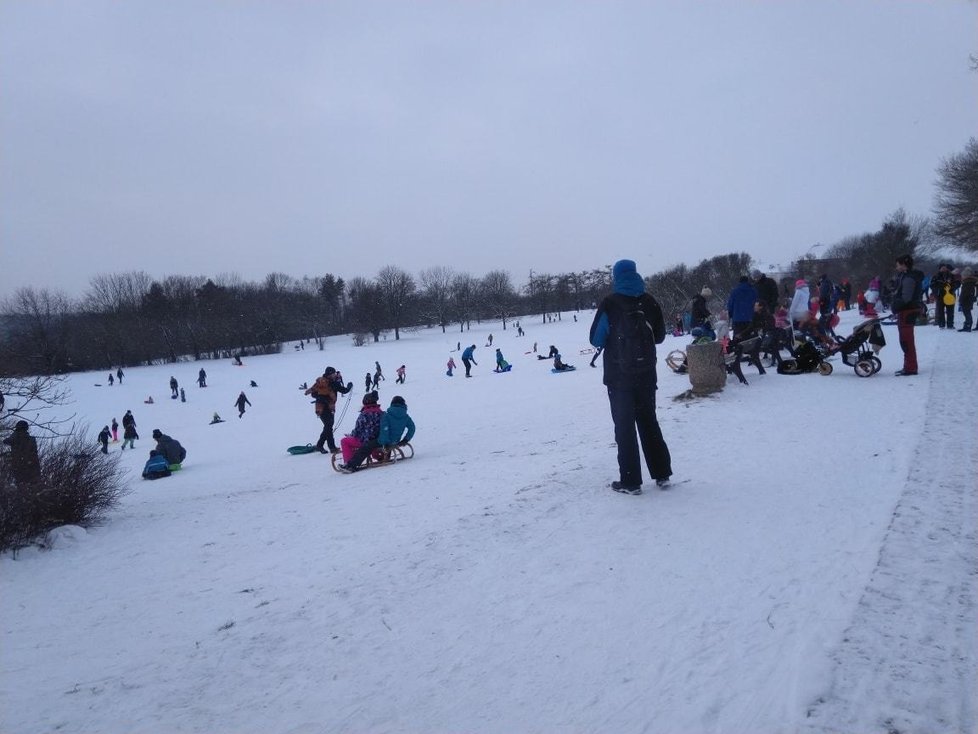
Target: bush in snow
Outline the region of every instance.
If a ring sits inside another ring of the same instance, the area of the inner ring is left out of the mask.
[[[14,480],[8,462],[0,460],[0,551],[26,546],[53,528],[65,525],[89,526],[98,523],[128,490],[123,482],[117,454],[102,454],[96,443],[83,430],[51,441],[40,451],[41,477],[36,483],[18,485]]]

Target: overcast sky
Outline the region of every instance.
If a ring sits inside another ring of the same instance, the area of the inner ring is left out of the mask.
[[[155,277],[231,273],[256,281],[268,274],[370,276],[391,263],[414,273],[437,264],[478,275],[505,268],[520,285],[530,272],[580,271],[633,257],[643,274],[731,251],[747,251],[765,264],[790,260],[814,245],[873,230],[897,207],[929,216],[937,164],[978,134],[978,74],[970,69],[969,54],[978,53],[978,3],[963,1],[652,2],[387,2],[0,0],[0,298],[23,284],[81,294],[94,274],[144,270]]]

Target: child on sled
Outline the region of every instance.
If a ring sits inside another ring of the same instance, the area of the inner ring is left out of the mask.
[[[341,471],[348,473],[358,471],[366,458],[379,449],[383,449],[382,456],[386,458],[387,453],[392,446],[397,445],[402,446],[408,443],[415,434],[415,424],[407,412],[407,407],[404,398],[400,396],[394,396],[387,411],[381,413],[379,431],[375,438],[366,441],[358,448],[351,458],[341,467]]]
[[[378,403],[379,398],[377,392],[372,391],[363,396],[361,409],[351,434],[343,437],[340,442],[343,459],[345,464],[351,462],[354,456],[361,446],[377,438],[380,431],[380,424],[383,412]]]

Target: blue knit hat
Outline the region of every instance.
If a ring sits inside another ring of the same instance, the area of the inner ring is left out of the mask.
[[[623,259],[616,262],[612,271],[614,292],[634,296],[640,295],[645,292],[644,282],[641,276],[637,273],[635,261]]]

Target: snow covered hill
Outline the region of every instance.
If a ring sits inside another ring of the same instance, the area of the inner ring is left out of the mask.
[[[122,455],[134,490],[103,527],[59,535],[52,548],[0,558],[0,730],[10,734],[67,733],[574,732],[974,732],[978,658],[976,443],[978,336],[926,327],[917,330],[921,375],[893,378],[902,361],[894,327],[888,327],[881,374],[864,380],[836,360],[834,375],[760,376],[747,367],[748,387],[735,382],[710,399],[675,400],[689,385],[660,362],[658,414],[673,457],[675,487],[631,497],[607,489],[616,472],[613,432],[600,370],[587,367],[589,312],[550,323],[524,318],[525,338],[493,322],[462,333],[425,330],[358,348],[345,336],[234,366],[229,363],[189,363],[127,370],[124,385],[100,386],[101,373],[71,376],[72,406],[96,429],[132,408],[143,440]],[[418,427],[415,458],[391,467],[341,476],[323,455],[289,456],[287,446],[316,442],[320,425],[300,387],[334,365],[356,388],[336,435],[349,430],[375,359],[385,367],[380,402],[402,394]],[[183,471],[149,483],[138,477],[156,427],[182,441],[189,453]],[[458,342],[478,345],[473,379],[445,376],[445,363]],[[531,352],[534,340],[543,353],[553,343],[578,370],[557,376]],[[488,333],[515,369],[494,375]],[[254,406],[239,420],[232,403],[243,388]],[[171,374],[186,388],[187,403],[168,399]],[[659,357],[689,341],[669,337]],[[208,388],[194,384],[200,364],[208,371]],[[407,365],[407,384],[392,382],[399,364]],[[850,311],[839,328],[846,332],[858,319]],[[214,410],[227,422],[208,425]]]

